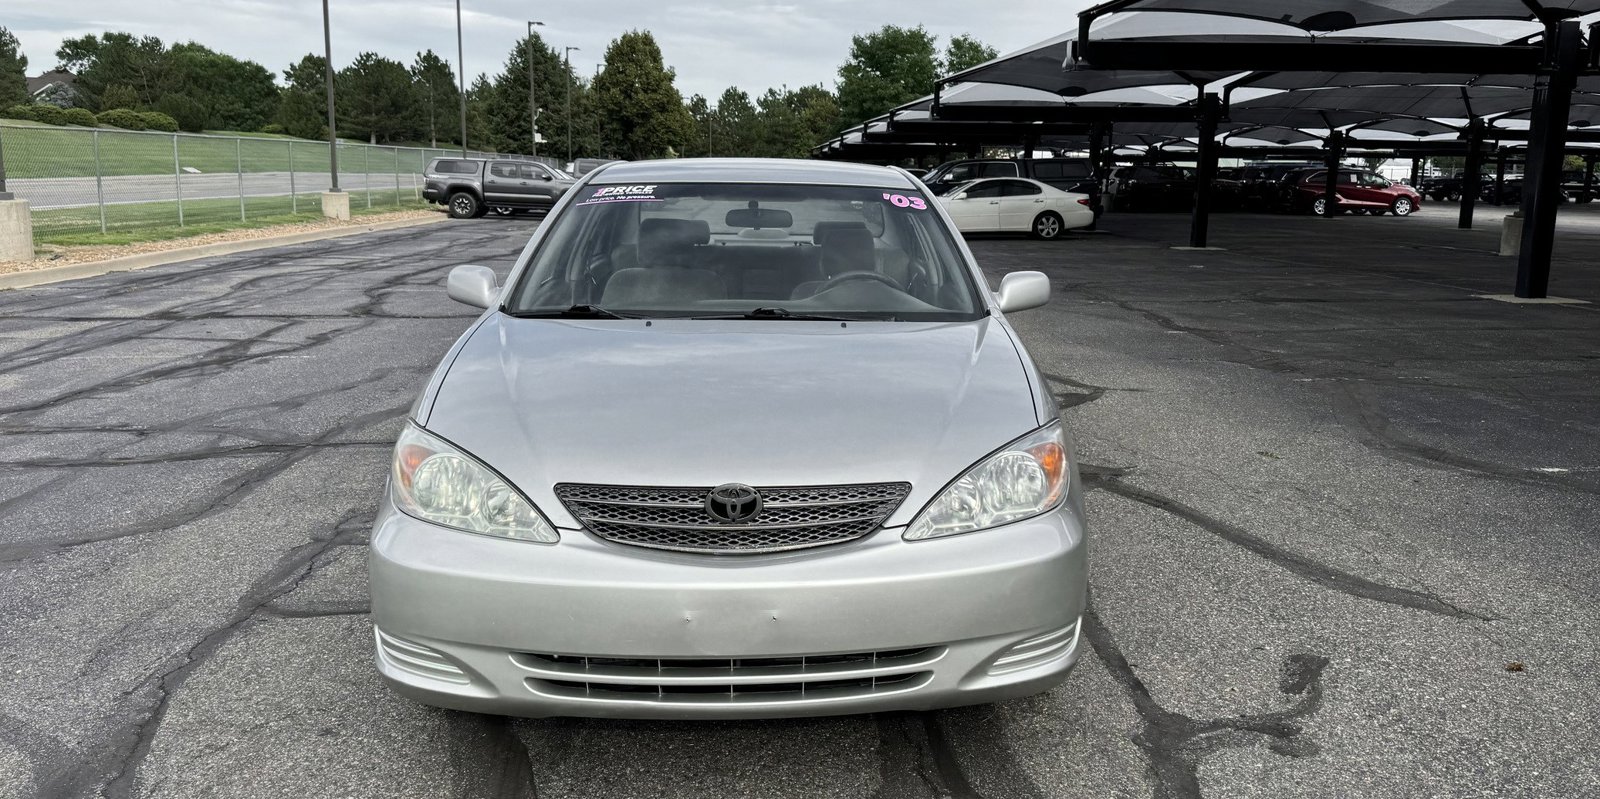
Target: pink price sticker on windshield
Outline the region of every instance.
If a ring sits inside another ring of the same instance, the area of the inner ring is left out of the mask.
[[[883,199],[900,208],[910,208],[916,210],[927,210],[927,204],[922,198],[890,193],[883,193]]]

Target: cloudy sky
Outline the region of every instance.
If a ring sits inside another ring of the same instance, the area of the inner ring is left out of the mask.
[[[462,0],[467,74],[498,73],[528,19],[545,22],[542,34],[552,46],[582,48],[571,55],[576,68],[592,74],[609,41],[628,29],[650,29],[661,44],[667,64],[677,70],[679,91],[715,96],[732,83],[755,94],[773,85],[833,84],[838,66],[848,55],[851,36],[888,24],[923,25],[942,39],[969,32],[1005,53],[1073,27],[1076,13],[1089,0],[1005,0],[1004,4],[954,0],[812,0],[787,2],[769,0],[674,2],[667,0],[590,0],[586,2],[552,2],[537,0]],[[65,38],[111,30],[156,36],[167,42],[191,40],[262,64],[277,74],[305,53],[322,51],[320,2],[311,0],[0,0],[0,23],[18,36],[35,74],[54,65],[57,46]],[[416,52],[430,48],[455,62],[455,7],[452,0],[331,0],[335,62],[346,63],[358,52],[370,50],[409,63]]]

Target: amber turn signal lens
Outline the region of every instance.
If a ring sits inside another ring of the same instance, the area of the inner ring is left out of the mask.
[[[1027,451],[1038,463],[1043,470],[1051,490],[1045,504],[1053,504],[1059,500],[1067,488],[1067,460],[1065,452],[1062,447],[1054,442],[1046,442],[1030,448]]]

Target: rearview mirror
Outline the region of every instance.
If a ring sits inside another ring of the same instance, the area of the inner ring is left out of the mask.
[[[1008,313],[1029,310],[1043,306],[1049,302],[1051,287],[1048,277],[1040,271],[1019,271],[1006,274],[1002,280],[997,295],[1002,313]]]
[[[779,209],[745,208],[728,211],[725,217],[725,225],[730,228],[789,228],[793,226],[793,217],[789,211]]]
[[[447,278],[447,294],[451,299],[473,307],[486,309],[495,303],[499,290],[495,273],[489,267],[477,265],[461,265],[452,269]]]

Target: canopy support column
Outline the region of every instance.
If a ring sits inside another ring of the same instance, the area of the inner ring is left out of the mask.
[[[1094,185],[1094,190],[1091,196],[1092,208],[1094,215],[1094,221],[1088,226],[1087,230],[1095,230],[1101,210],[1100,206],[1104,182],[1102,166],[1102,161],[1105,156],[1104,148],[1107,124],[1097,122],[1091,126],[1088,151],[1091,170],[1090,179]]]
[[[1324,193],[1326,217],[1331,218],[1336,215],[1338,206],[1337,191],[1338,176],[1344,152],[1345,142],[1345,133],[1336,130],[1331,132],[1325,143],[1325,180]]]
[[[1550,74],[1540,80],[1535,92],[1525,175],[1522,214],[1524,218],[1514,294],[1520,298],[1546,298],[1553,247],[1571,98],[1583,60],[1584,51],[1579,23],[1572,19],[1547,26],[1546,41],[1552,64]]]
[[[1497,206],[1504,205],[1504,185],[1505,179],[1507,154],[1505,150],[1501,150],[1497,155],[1496,164],[1496,173],[1494,185],[1494,196],[1492,204]]]
[[[1473,117],[1465,133],[1468,143],[1460,189],[1461,195],[1458,229],[1472,229],[1474,212],[1481,184],[1482,152],[1484,133],[1484,126],[1481,119]]]
[[[1582,196],[1578,200],[1586,203],[1590,201],[1594,198],[1594,170],[1596,162],[1596,158],[1592,155],[1584,157],[1585,167]]]
[[[1414,189],[1420,185],[1422,168],[1422,160],[1419,156],[1411,158],[1410,180],[1410,184]]]
[[[1207,248],[1210,205],[1217,160],[1216,132],[1221,112],[1220,98],[1215,93],[1207,93],[1201,101],[1198,121],[1196,178],[1191,223],[1190,247]]]

